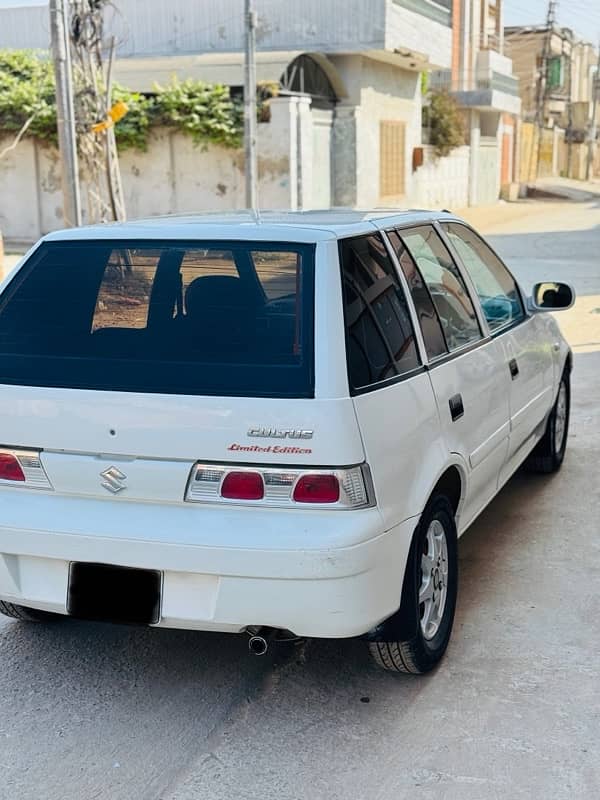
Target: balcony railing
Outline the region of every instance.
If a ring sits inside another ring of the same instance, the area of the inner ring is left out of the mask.
[[[480,35],[479,46],[480,50],[491,50],[501,52],[502,42],[501,37],[494,33],[489,33],[485,35],[482,32]]]
[[[477,80],[477,89],[489,89],[499,91],[516,96],[519,96],[519,83],[518,78],[506,75],[497,72],[493,72],[490,78]]]
[[[452,27],[452,0],[392,0],[397,5],[419,14],[446,26]]]
[[[469,81],[466,86],[461,80],[452,80],[451,71],[435,71],[430,74],[430,79],[429,84],[432,89],[445,90],[451,92],[483,91],[487,90],[498,91],[515,96],[519,96],[519,83],[518,78],[493,71],[488,78],[479,78],[475,81]]]

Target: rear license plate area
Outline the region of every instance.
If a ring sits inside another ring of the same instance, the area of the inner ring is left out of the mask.
[[[70,565],[67,610],[71,616],[83,619],[135,624],[154,624],[159,621],[160,609],[161,572],[101,564],[75,562]]]

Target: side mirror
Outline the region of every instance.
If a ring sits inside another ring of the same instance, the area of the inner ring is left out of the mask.
[[[544,312],[566,310],[570,309],[575,303],[575,290],[569,285],[565,283],[551,282],[537,283],[533,288],[532,296],[529,299],[528,304],[530,312]]]

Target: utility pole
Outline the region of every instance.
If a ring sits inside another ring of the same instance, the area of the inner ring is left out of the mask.
[[[567,90],[568,94],[567,107],[567,129],[566,133],[567,139],[567,164],[566,177],[571,178],[573,142],[573,104],[572,100],[573,82],[572,71],[573,73],[574,51],[578,43],[571,40],[570,45],[571,47],[569,55],[568,68],[568,79]],[[562,52],[564,52],[564,40],[563,45]]]
[[[257,152],[257,110],[256,87],[256,25],[257,19],[254,0],[245,0],[245,28],[246,32],[245,43],[244,98],[244,122],[245,156],[246,206],[253,211],[258,211],[258,181]]]
[[[79,149],[81,160],[81,170],[86,184],[88,218],[92,223],[124,220],[126,216],[115,137],[112,100],[112,76],[115,53],[114,37],[105,42],[103,12],[108,0],[71,0],[72,12],[71,42],[75,83],[75,96],[80,124]],[[108,62],[106,66],[104,53],[108,49]]]
[[[77,146],[73,94],[73,84],[70,45],[68,33],[69,27],[68,0],[49,0],[52,55],[54,64],[56,90],[57,122],[59,149],[61,162],[64,215],[65,224],[72,227],[82,225]]]
[[[589,134],[587,159],[586,166],[586,180],[590,180],[592,176],[592,169],[597,131],[598,98],[600,93],[600,41],[599,39],[598,52],[597,70],[592,83],[593,100],[592,105],[592,115]]]
[[[556,18],[557,0],[549,0],[546,25],[546,35],[544,41],[541,60],[540,74],[537,86],[536,109],[536,123],[538,131],[538,147],[537,170],[539,176],[540,157],[542,140],[542,135],[544,124],[544,115],[548,90],[548,64],[551,53],[552,39]]]

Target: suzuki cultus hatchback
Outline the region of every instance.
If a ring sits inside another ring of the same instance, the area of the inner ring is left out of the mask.
[[[449,213],[320,213],[185,217],[70,230],[46,236],[0,287],[0,611],[22,620],[58,619],[60,615],[163,627],[249,633],[253,652],[264,652],[269,637],[365,637],[376,661],[386,669],[417,673],[431,669],[443,655],[451,633],[457,593],[457,540],[522,463],[546,473],[560,468],[567,442],[571,354],[550,312],[573,304],[573,292],[566,284],[539,284],[526,296],[501,260],[469,226]]]

